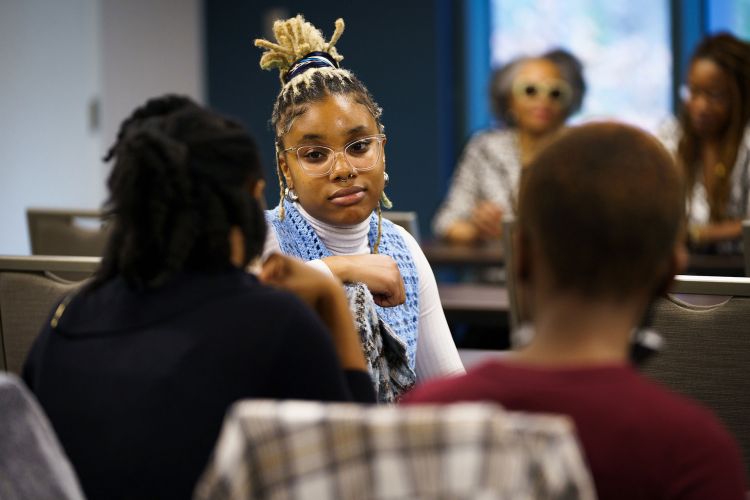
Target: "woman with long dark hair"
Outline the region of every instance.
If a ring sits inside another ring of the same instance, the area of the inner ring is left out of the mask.
[[[688,229],[691,244],[697,250],[735,253],[740,251],[741,220],[750,216],[750,103],[750,45],[728,33],[720,33],[706,38],[697,46],[691,58],[683,92],[683,104],[678,120],[667,123],[659,134],[665,144],[674,154],[685,175],[687,183]]]

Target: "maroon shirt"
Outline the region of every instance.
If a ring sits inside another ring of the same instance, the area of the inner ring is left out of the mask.
[[[600,499],[745,499],[745,477],[738,446],[710,411],[656,384],[625,365],[604,365],[582,368],[545,368],[500,361],[490,361],[470,370],[466,375],[435,380],[415,388],[403,398],[402,403],[445,403],[461,401],[494,401],[511,410],[567,414],[573,419]]]

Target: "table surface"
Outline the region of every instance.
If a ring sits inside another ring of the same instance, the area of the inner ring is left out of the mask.
[[[504,262],[502,242],[498,241],[470,245],[454,244],[439,240],[433,240],[421,244],[422,249],[430,264],[434,266],[446,265],[477,266],[502,266]]]
[[[427,259],[432,266],[495,267],[500,267],[504,265],[504,254],[502,241],[495,241],[476,244],[455,244],[440,240],[430,240],[421,245]],[[744,257],[740,255],[718,255],[696,254],[690,253],[688,269],[684,274],[695,274],[725,276],[744,276]]]
[[[696,254],[690,253],[689,258],[688,267],[687,271],[681,274],[694,274],[724,276],[745,276],[744,259],[744,255],[722,255]]]
[[[455,312],[486,312],[493,313],[509,311],[509,298],[507,288],[503,285],[464,283],[438,283],[438,289],[442,306],[446,313]]]

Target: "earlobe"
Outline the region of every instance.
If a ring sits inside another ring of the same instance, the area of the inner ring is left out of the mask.
[[[689,260],[689,255],[686,247],[684,243],[681,242],[676,245],[674,252],[673,259],[673,274],[681,274],[687,269]]]
[[[689,259],[689,255],[686,246],[681,242],[676,244],[668,263],[666,271],[661,283],[657,285],[655,293],[656,296],[661,296],[667,293],[670,288],[675,276],[684,272],[687,268]]]
[[[231,226],[228,234],[230,254],[230,263],[236,267],[241,267],[244,265],[245,253],[245,240],[241,229],[237,226]]]
[[[669,266],[667,274],[665,278],[666,282],[664,286],[664,292],[668,288],[676,275],[681,274],[688,268],[689,256],[686,246],[681,240],[680,242],[676,244],[669,262]]]
[[[253,196],[259,201],[264,200],[263,196],[263,192],[265,188],[266,184],[265,180],[261,179],[258,179],[255,184],[252,191]]]
[[[290,170],[286,161],[284,157],[280,153],[277,157],[277,163],[279,168],[280,174],[284,176],[285,183],[289,188],[293,188],[294,185]]]

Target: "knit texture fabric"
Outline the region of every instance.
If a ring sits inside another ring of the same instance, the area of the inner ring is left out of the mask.
[[[415,369],[419,311],[419,283],[417,270],[406,243],[393,223],[382,218],[381,227],[381,239],[379,247],[379,253],[390,256],[396,262],[404,282],[406,297],[405,303],[398,306],[385,308],[375,305],[375,309],[380,320],[389,326],[404,343],[410,368]],[[279,220],[279,206],[272,210],[266,212],[266,221],[274,228],[282,253],[308,261],[333,256],[332,252],[325,246],[313,229],[297,208],[295,203],[285,203],[285,219]],[[370,228],[368,238],[371,249],[377,237],[378,217],[374,212],[370,217]]]

